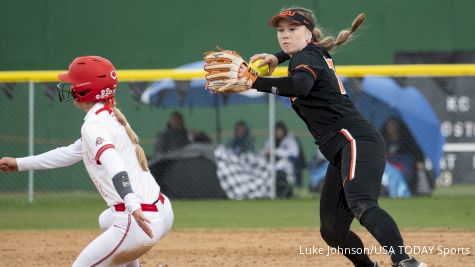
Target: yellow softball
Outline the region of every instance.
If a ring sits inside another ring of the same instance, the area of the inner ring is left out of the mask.
[[[260,63],[262,60],[263,59],[259,59],[250,64],[251,67],[259,73],[259,76],[266,76],[268,73],[269,69],[269,65],[267,64],[264,65],[260,67],[257,67]]]

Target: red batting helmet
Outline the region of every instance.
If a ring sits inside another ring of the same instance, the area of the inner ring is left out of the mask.
[[[90,102],[103,101],[114,97],[118,80],[117,79],[116,69],[110,61],[104,58],[97,56],[82,56],[74,59],[70,65],[67,73],[60,74],[58,77],[60,80],[72,84],[71,88],[67,91],[63,90],[64,84],[58,84],[58,91],[61,101],[65,100],[64,93],[70,93],[76,102]]]

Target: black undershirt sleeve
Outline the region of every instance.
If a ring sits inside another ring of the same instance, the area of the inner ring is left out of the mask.
[[[275,78],[261,77],[258,78],[253,85],[253,88],[257,89],[257,91],[271,93],[276,94],[281,96],[292,97],[303,97],[307,96],[310,92],[315,82],[314,77],[310,73],[303,71],[296,71],[292,76]]]
[[[284,51],[280,51],[274,54],[274,56],[276,56],[278,60],[278,64],[280,64],[290,59],[290,56],[283,52]]]

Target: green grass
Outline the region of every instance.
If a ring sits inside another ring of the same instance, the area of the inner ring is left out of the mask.
[[[437,187],[433,195],[435,196],[454,197],[474,197],[475,195],[475,185],[473,184],[455,184],[457,185],[445,186],[441,186]]]
[[[215,229],[238,228],[317,228],[319,224],[318,210],[319,206],[318,199],[314,198],[304,198],[306,199],[235,201],[226,200],[218,201],[173,201],[175,216],[174,227],[180,229],[200,228]],[[59,229],[98,229],[97,220],[100,213],[106,208],[102,199],[92,197],[78,201],[59,201],[60,197],[51,199],[38,197],[37,201],[33,204],[12,202],[0,197],[0,230],[36,230]],[[400,228],[407,229],[433,228],[454,229],[475,229],[475,209],[473,203],[475,203],[475,196],[458,198],[437,196],[429,198],[395,199],[381,199],[379,204],[394,217]],[[354,223],[355,227],[360,227],[358,223]]]
[[[400,228],[433,228],[456,229],[475,229],[474,219],[475,219],[475,196],[459,198],[437,197],[431,197],[404,199],[383,199],[380,202],[381,206],[393,216]]]
[[[297,199],[295,200],[283,200],[239,201],[194,201],[176,201],[174,205],[176,216],[175,226],[179,228],[313,228],[319,226],[319,202],[315,199]],[[434,197],[432,198],[392,199],[380,199],[380,205],[394,217],[400,228],[409,228],[413,229],[426,228],[465,229],[475,229],[473,222],[475,218],[475,210],[473,206],[475,198],[446,198]],[[359,223],[355,222],[354,226],[359,227]]]

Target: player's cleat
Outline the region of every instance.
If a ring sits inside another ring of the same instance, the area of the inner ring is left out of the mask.
[[[406,259],[399,262],[393,264],[392,266],[395,267],[427,267],[427,264],[426,264],[422,262],[417,261],[415,258],[411,257],[408,259]]]

